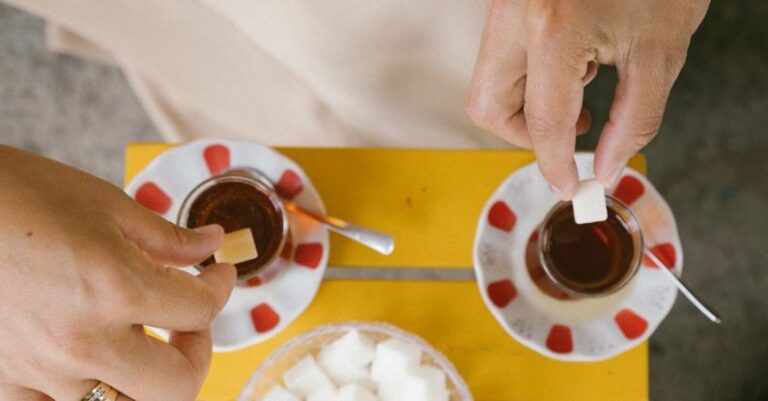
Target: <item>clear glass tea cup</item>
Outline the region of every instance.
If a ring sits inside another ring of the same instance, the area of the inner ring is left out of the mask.
[[[561,299],[573,299],[605,296],[616,292],[628,284],[636,274],[642,261],[643,249],[643,237],[638,219],[629,207],[614,197],[606,196],[609,218],[604,222],[576,225],[573,216],[573,208],[571,202],[559,202],[549,212],[540,225],[536,237],[536,253],[538,266],[530,266],[532,261],[528,257],[529,271],[537,286],[548,294]],[[544,271],[545,275],[535,275],[536,268]]]
[[[258,253],[258,258],[236,264],[239,282],[265,282],[275,277],[288,263],[281,256],[290,251],[291,246],[289,221],[282,202],[270,180],[257,171],[243,168],[233,168],[205,180],[192,189],[183,201],[177,217],[177,224],[183,227],[194,228],[210,224],[220,224],[227,233],[250,227]],[[208,265],[215,262],[213,256],[194,266],[201,271]]]

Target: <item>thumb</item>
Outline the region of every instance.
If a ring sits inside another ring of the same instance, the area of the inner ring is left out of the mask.
[[[224,229],[218,225],[210,225],[192,229],[183,228],[168,221],[130,200],[130,205],[123,210],[118,216],[118,223],[126,238],[131,241],[157,261],[164,264],[176,266],[182,266],[198,263],[211,255],[221,246],[224,236]]]

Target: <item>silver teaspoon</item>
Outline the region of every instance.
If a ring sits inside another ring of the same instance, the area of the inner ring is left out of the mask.
[[[722,321],[719,315],[701,301],[668,267],[665,263],[660,260],[650,249],[645,248],[645,255],[655,263],[659,268],[662,271],[672,280],[676,286],[695,307],[711,321],[719,325]]]
[[[350,239],[368,247],[384,255],[390,255],[394,249],[394,240],[391,236],[381,232],[354,224],[335,217],[317,214],[304,209],[292,202],[283,200],[283,205],[287,211],[293,213],[305,216],[323,224],[329,229]]]

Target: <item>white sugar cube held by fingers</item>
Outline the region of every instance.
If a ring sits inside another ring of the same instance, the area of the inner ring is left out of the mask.
[[[335,388],[332,382],[326,375],[319,366],[310,354],[301,360],[283,374],[283,381],[288,390],[303,397],[306,397],[327,387]]]
[[[579,183],[576,193],[572,200],[575,220],[577,224],[584,224],[604,221],[608,218],[605,194],[605,190],[598,180],[586,180]]]
[[[255,244],[252,232],[250,228],[246,228],[225,234],[223,244],[214,254],[214,258],[217,263],[228,263],[235,264],[258,258],[258,251]]]

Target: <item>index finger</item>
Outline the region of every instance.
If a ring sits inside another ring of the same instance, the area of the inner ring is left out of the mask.
[[[583,78],[587,71],[587,63],[595,58],[594,50],[583,48],[583,44],[575,44],[562,29],[545,22],[541,26],[535,29],[530,38],[528,49],[527,77],[525,99],[525,115],[530,137],[537,159],[540,171],[563,200],[572,198],[578,183],[578,175],[574,160],[576,129],[576,124],[582,107],[583,95]]]
[[[223,240],[223,228],[212,226],[195,229],[184,228],[170,222],[127,196],[123,196],[121,200],[116,207],[117,212],[114,217],[123,235],[148,254],[155,260],[161,263],[176,266],[183,266],[197,263],[211,255],[214,251],[220,247]]]

